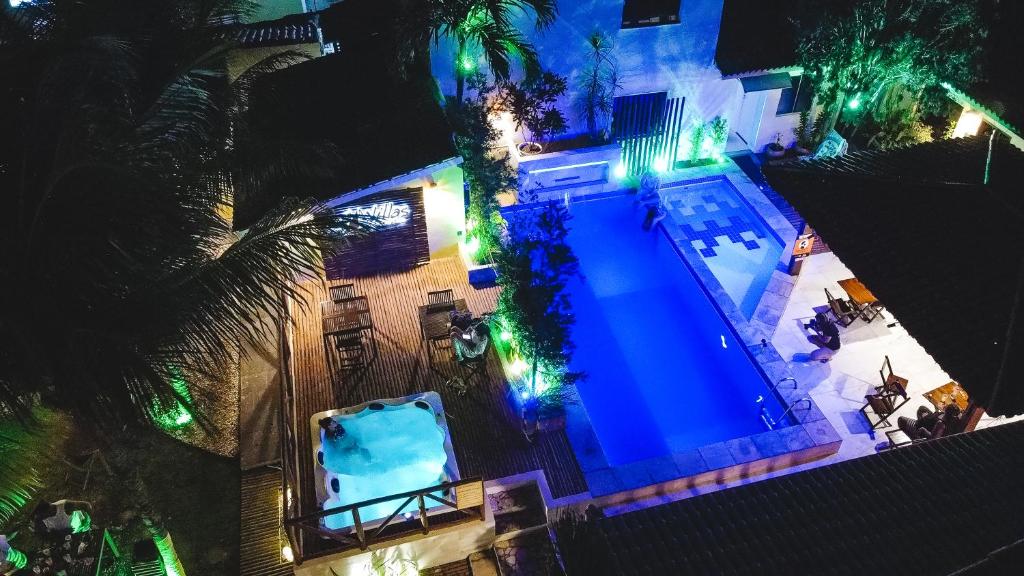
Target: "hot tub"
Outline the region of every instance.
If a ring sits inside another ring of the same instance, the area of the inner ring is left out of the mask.
[[[319,506],[324,510],[416,490],[459,479],[458,472],[440,397],[435,391],[401,398],[377,400],[352,407],[317,413],[310,418],[317,498]],[[359,515],[365,529],[374,526],[392,514],[401,501],[396,500],[359,508]],[[350,511],[322,518],[321,525],[329,530],[346,530],[354,525]],[[327,440],[319,421],[327,416],[342,425],[346,433],[339,438]],[[427,498],[428,511],[447,508]],[[402,512],[416,513],[418,509],[415,499]],[[445,491],[437,491],[434,496],[452,499]]]

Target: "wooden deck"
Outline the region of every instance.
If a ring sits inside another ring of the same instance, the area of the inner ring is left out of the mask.
[[[301,285],[307,293],[302,306],[298,306],[291,347],[292,351],[296,412],[295,427],[299,461],[298,483],[302,490],[301,505],[303,513],[316,512],[309,418],[316,413],[377,399],[397,397],[433,390],[442,397],[458,467],[462,477],[480,476],[488,480],[543,468],[554,498],[586,491],[586,484],[564,431],[543,434],[531,445],[520,432],[520,422],[506,396],[507,388],[498,359],[491,350],[488,360],[488,379],[475,379],[468,392],[461,396],[445,383],[459,371],[447,349],[435,354],[435,367],[428,367],[426,351],[421,345],[417,307],[425,302],[427,291],[453,289],[455,298],[464,298],[475,315],[494,310],[498,288],[475,289],[468,284],[466,270],[458,258],[447,258],[404,272],[379,275],[366,278],[330,280],[327,285],[355,283],[356,293],[368,296],[380,355],[363,374],[332,385],[328,372],[321,332],[320,301],[327,299],[324,283],[312,280]]]
[[[241,526],[239,555],[240,559],[240,574],[244,576],[285,576],[293,574],[291,563],[282,561],[281,548],[284,543],[281,534],[281,471],[268,468],[262,468],[247,471],[242,474]]]

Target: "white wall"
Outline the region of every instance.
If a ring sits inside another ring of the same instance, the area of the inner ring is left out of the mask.
[[[569,84],[569,94],[558,104],[571,124],[567,136],[586,132],[586,124],[579,118],[572,93],[582,80],[582,75],[588,63],[588,38],[595,29],[603,31],[614,40],[620,86],[619,95],[667,91],[670,97],[686,97],[686,114],[707,121],[719,114],[738,112],[736,88],[722,81],[714,62],[722,10],[722,0],[681,0],[680,23],[621,30],[622,0],[558,0],[559,14],[551,28],[539,33],[528,19],[520,19],[519,26],[538,51],[542,67],[565,77]],[[442,40],[432,54],[433,72],[445,94],[455,94],[454,66],[456,47],[450,41]]]

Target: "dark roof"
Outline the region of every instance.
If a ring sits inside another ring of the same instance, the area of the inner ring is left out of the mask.
[[[677,574],[822,574],[841,575],[888,574],[945,575],[983,559],[991,551],[1019,540],[1024,531],[1024,425],[1020,422],[927,442],[599,520],[594,553],[608,550],[607,574],[626,575]]]
[[[723,76],[793,66],[797,64],[796,49],[796,30],[791,18],[798,2],[794,0],[725,0],[716,53],[716,62]]]
[[[276,20],[256,22],[232,27],[225,33],[226,37],[237,40],[242,47],[250,48],[254,47],[290,45],[310,43],[318,43],[319,39],[314,14],[294,14]]]
[[[307,61],[268,75],[257,87],[250,110],[256,131],[272,139],[310,143],[328,142],[336,147],[345,164],[330,181],[302,187],[301,194],[324,200],[439,163],[457,156],[450,128],[437,96],[436,84],[425,67],[420,75],[413,72],[401,79],[391,64],[392,47],[376,42],[350,46],[338,53]],[[241,197],[235,200],[235,228],[244,228],[277,198],[256,199]]]
[[[994,141],[987,185],[983,184],[989,148],[988,136],[934,142],[886,152],[860,152],[833,159],[813,160],[764,167],[770,185],[792,204],[859,279],[863,281],[935,360],[993,415],[1024,413],[1024,302],[1020,301],[1024,279],[1024,197],[1019,192],[1024,176],[1024,155],[998,135]]]

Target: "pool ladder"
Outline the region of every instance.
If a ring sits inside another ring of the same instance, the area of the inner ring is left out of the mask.
[[[803,402],[807,403],[808,411],[812,405],[809,397],[803,397],[788,406],[778,420],[773,419],[769,413],[763,396],[758,396],[755,402],[760,406],[760,417],[769,430],[775,429],[779,422],[783,421],[787,415],[791,414],[794,409]],[[794,389],[798,388],[798,384],[795,378],[791,377],[784,377],[770,387],[770,392],[775,392],[782,383],[788,381],[792,381]]]

